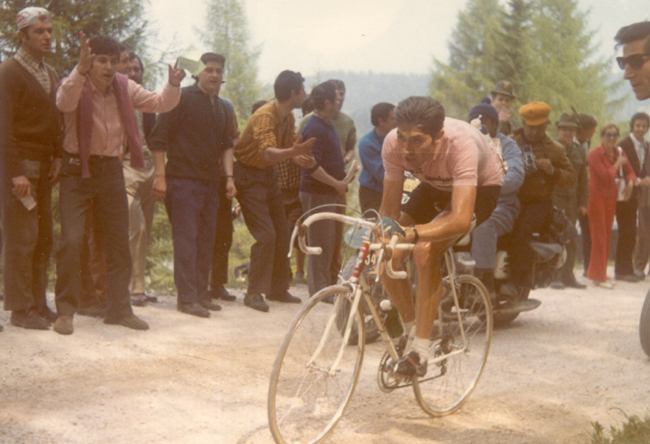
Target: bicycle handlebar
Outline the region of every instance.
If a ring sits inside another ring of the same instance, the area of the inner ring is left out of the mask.
[[[307,232],[307,228],[313,223],[322,220],[332,220],[371,229],[377,224],[363,219],[350,217],[342,214],[327,212],[322,212],[311,215],[301,224],[297,223],[292,233],[290,245],[293,245],[297,236],[299,248],[306,254],[321,254],[323,250],[319,247],[311,247],[306,244],[305,237]],[[381,263],[385,252],[388,253],[385,263],[387,275],[394,279],[405,279],[407,275],[406,271],[394,271],[392,267],[392,253],[397,250],[402,251],[413,249],[414,244],[408,243],[398,243],[398,235],[393,235],[387,246],[385,243],[375,243],[370,245],[370,251],[379,251],[377,264]],[[292,254],[290,250],[289,257]]]

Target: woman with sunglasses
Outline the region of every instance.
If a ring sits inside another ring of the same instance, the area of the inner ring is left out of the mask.
[[[611,234],[614,217],[616,213],[617,188],[615,179],[620,168],[623,169],[626,182],[624,194],[625,199],[629,199],[637,179],[623,151],[617,147],[617,141],[620,133],[618,127],[611,122],[602,127],[600,133],[601,145],[591,151],[588,156],[589,174],[589,189],[588,214],[592,239],[592,247],[587,277],[593,281],[595,285],[603,288],[612,289],[614,284],[607,280],[607,263],[609,255]]]

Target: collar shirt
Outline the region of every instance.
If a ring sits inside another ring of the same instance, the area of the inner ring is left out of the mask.
[[[266,149],[271,147],[280,149],[285,148],[291,148],[297,139],[295,128],[295,120],[292,112],[282,118],[281,117],[278,101],[273,101],[261,107],[251,117],[238,143],[234,148],[234,154],[238,161],[245,165],[261,169],[270,168],[273,164],[265,159],[263,154]]]
[[[639,160],[639,164],[642,168],[645,162],[645,153],[646,141],[644,140],[640,141],[635,137],[636,136],[632,133],[631,132],[630,137],[633,143]]]
[[[26,51],[24,49],[20,48],[15,55],[14,58],[33,75],[48,95],[51,93],[51,87],[50,78],[45,64],[42,60],[38,60],[32,56]]]
[[[112,87],[110,85],[105,95],[92,84],[93,118],[93,124],[90,149],[90,155],[117,157],[122,154],[125,135],[124,127],[118,110],[117,99]],[[57,93],[56,104],[60,111],[64,113],[64,150],[69,153],[75,155],[79,154],[77,123],[77,109],[86,77],[81,75],[75,68],[69,76],[63,80]],[[128,92],[134,109],[149,113],[161,113],[169,111],[177,105],[180,99],[180,88],[166,82],[162,93],[155,93],[147,90],[130,79],[128,85]]]

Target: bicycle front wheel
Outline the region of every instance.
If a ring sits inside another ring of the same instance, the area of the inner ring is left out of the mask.
[[[353,345],[344,344],[344,338],[337,328],[337,318],[340,314],[339,305],[351,298],[350,290],[343,286],[330,286],[316,293],[303,308],[291,326],[276,357],[271,377],[268,399],[269,426],[276,442],[282,444],[305,443],[321,443],[332,431],[340,419],[349,402],[357,383],[363,358],[365,339],[365,330],[360,310],[351,318],[357,333],[357,342]],[[323,301],[334,299],[334,305]]]
[[[486,289],[478,279],[472,276],[460,276],[454,280],[459,303],[455,305],[451,289],[447,284],[443,288],[443,292],[437,318],[432,331],[427,375],[413,379],[413,387],[417,401],[425,412],[432,416],[443,416],[455,412],[470,395],[476,386],[484,368],[490,348],[493,324],[491,307]]]

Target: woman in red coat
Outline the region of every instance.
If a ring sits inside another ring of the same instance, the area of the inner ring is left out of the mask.
[[[626,180],[625,199],[629,199],[637,179],[623,152],[617,147],[616,143],[619,136],[619,129],[614,123],[608,123],[600,129],[601,145],[590,152],[588,156],[589,176],[589,189],[588,214],[592,239],[592,248],[587,276],[598,286],[609,289],[613,288],[613,284],[607,280],[606,268],[610,250],[610,241],[613,222],[616,212],[617,190],[615,179],[618,171],[622,166]]]

